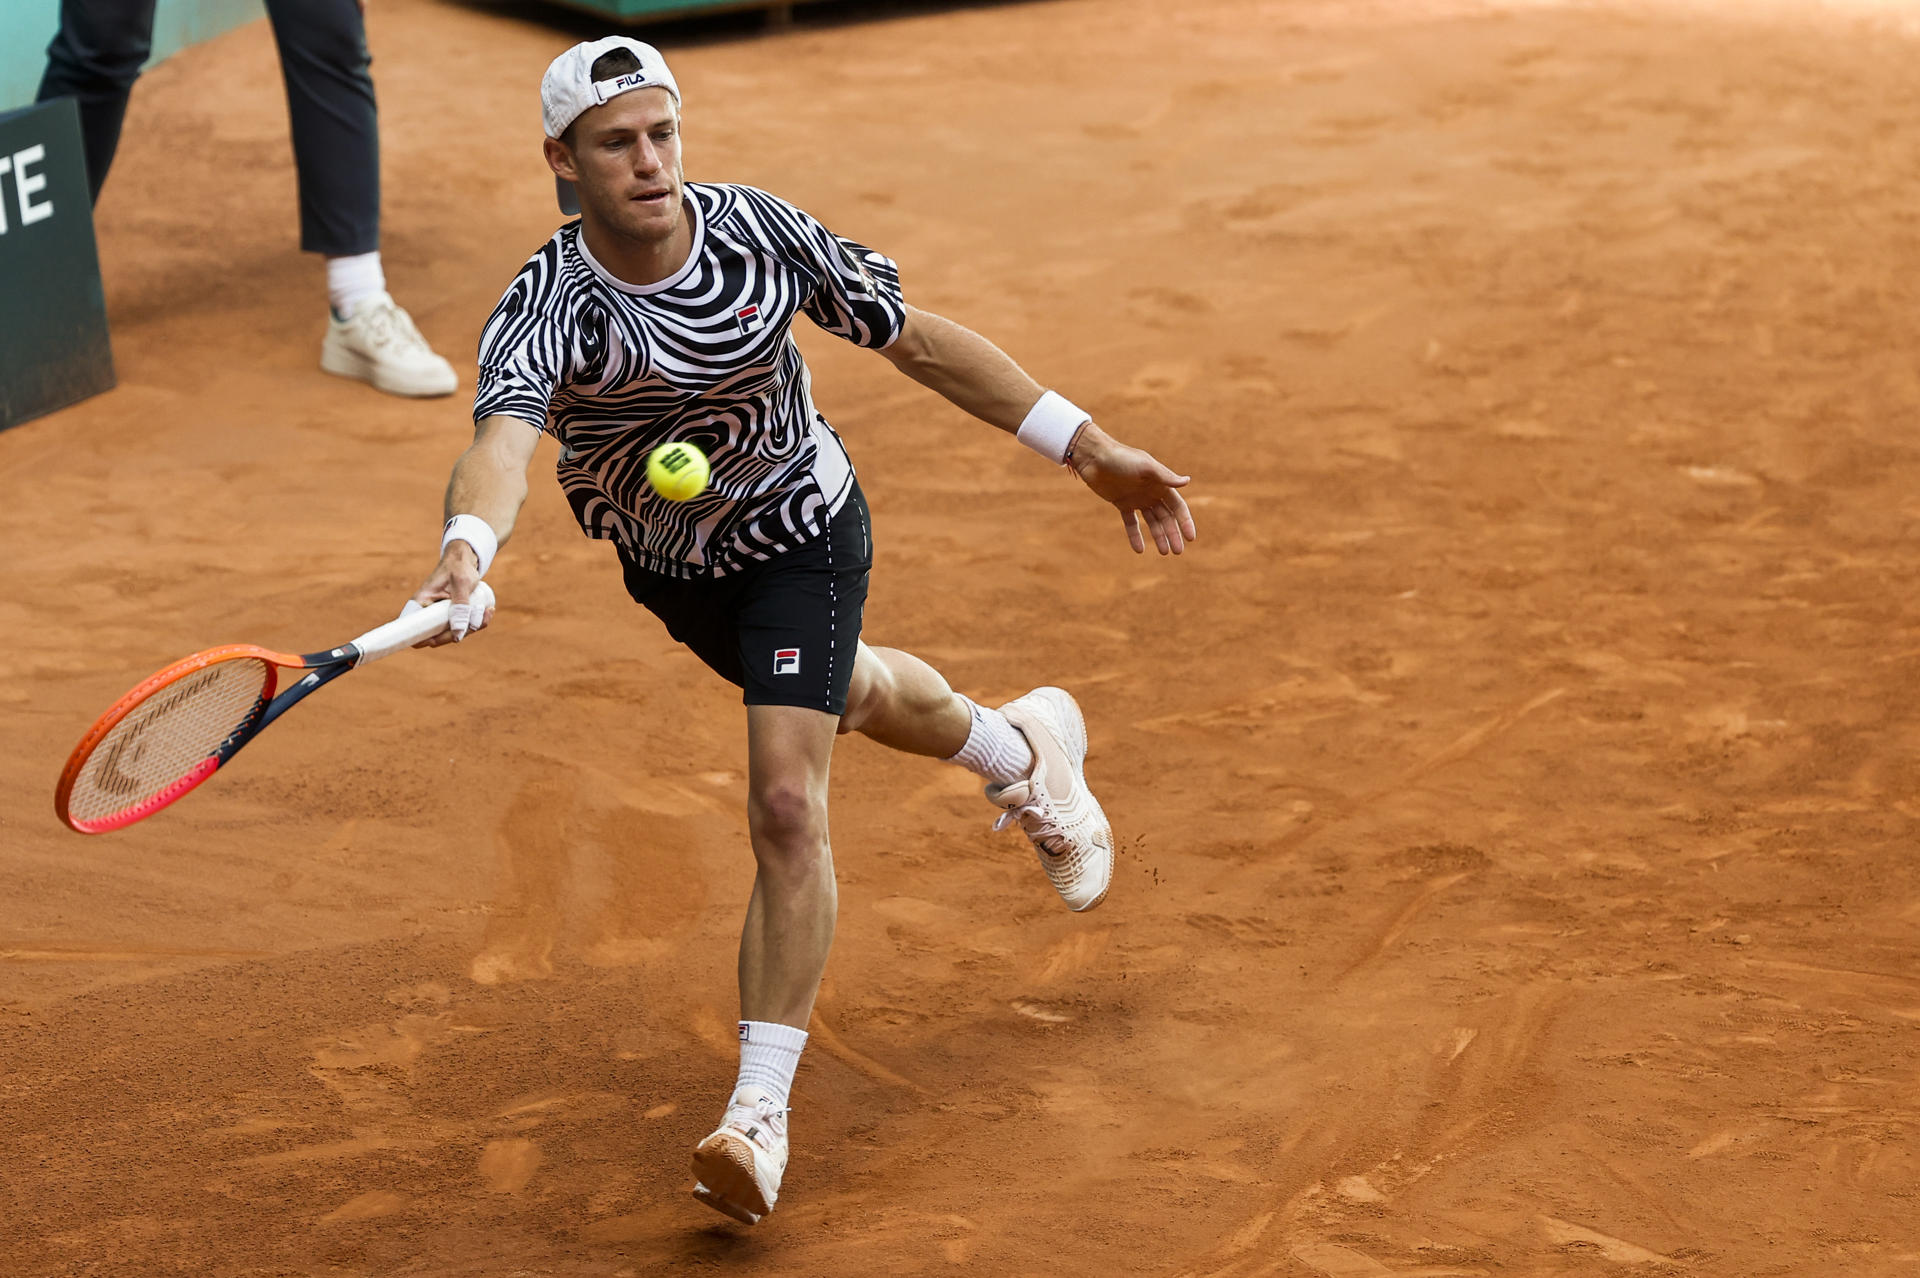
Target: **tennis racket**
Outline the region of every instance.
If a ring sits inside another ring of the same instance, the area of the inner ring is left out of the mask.
[[[114,704],[79,741],[62,771],[55,797],[56,812],[76,832],[95,834],[117,830],[162,810],[195,789],[287,710],[319,688],[351,670],[437,635],[447,627],[451,604],[444,599],[381,626],[323,653],[295,656],[245,644],[216,647],[178,661],[145,680]],[[471,597],[477,617],[495,604],[492,589],[482,582]]]

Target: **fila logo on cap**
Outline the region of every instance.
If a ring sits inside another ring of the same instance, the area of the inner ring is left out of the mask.
[[[750,304],[735,311],[735,319],[740,331],[744,334],[750,334],[765,326],[757,304]]]
[[[774,675],[798,674],[800,670],[800,662],[801,650],[797,647],[774,650]]]
[[[650,87],[670,87],[652,76],[644,69],[624,74],[612,79],[591,82],[590,89],[594,103],[603,104],[628,91]]]

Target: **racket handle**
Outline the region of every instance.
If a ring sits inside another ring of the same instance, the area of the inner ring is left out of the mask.
[[[350,642],[359,654],[354,663],[356,667],[392,654],[438,634],[446,629],[452,605],[450,600],[440,600],[367,632]],[[476,588],[470,601],[480,615],[495,604],[494,591],[483,581]]]

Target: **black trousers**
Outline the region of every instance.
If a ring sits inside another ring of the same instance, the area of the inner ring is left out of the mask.
[[[379,244],[380,175],[377,113],[363,18],[356,0],[265,0],[280,55],[299,182],[302,249],[334,257],[375,251]],[[78,99],[88,175],[96,202],[117,147],[131,89],[150,53],[156,0],[62,0],[60,29],[48,50],[48,63],[36,100],[68,96]]]

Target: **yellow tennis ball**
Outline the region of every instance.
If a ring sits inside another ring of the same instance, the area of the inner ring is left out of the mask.
[[[648,480],[656,492],[666,500],[677,502],[687,501],[704,491],[709,482],[710,470],[708,459],[700,449],[684,441],[672,441],[656,448],[649,456],[646,469]]]

